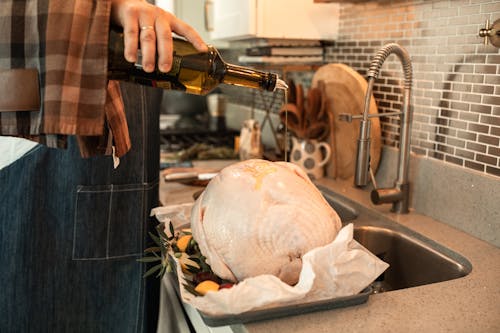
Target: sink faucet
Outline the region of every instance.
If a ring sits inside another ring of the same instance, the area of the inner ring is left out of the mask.
[[[411,126],[412,112],[410,102],[412,79],[412,66],[410,57],[407,51],[402,47],[395,43],[390,43],[381,48],[374,57],[370,65],[368,72],[368,85],[365,98],[363,114],[359,115],[344,114],[340,115],[340,120],[351,122],[354,119],[360,119],[360,131],[358,141],[357,155],[354,182],[356,186],[366,186],[371,175],[375,188],[371,193],[371,199],[374,204],[393,203],[392,211],[398,213],[408,213],[409,209],[409,183],[408,179],[409,169]],[[370,118],[374,117],[389,116],[395,116],[400,115],[400,136],[399,155],[397,173],[397,177],[393,188],[389,188],[377,189],[373,174],[370,169],[370,143],[371,139],[370,135],[371,123]],[[369,114],[370,104],[374,82],[377,78],[380,70],[386,59],[391,54],[397,55],[402,64],[404,75],[404,83],[403,104],[400,112],[393,112],[377,114]]]

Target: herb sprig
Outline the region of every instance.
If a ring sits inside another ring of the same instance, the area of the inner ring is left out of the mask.
[[[190,229],[175,230],[171,222],[169,222],[168,226],[170,233],[170,237],[165,231],[165,223],[159,224],[156,228],[157,235],[150,232],[149,235],[156,245],[144,250],[145,256],[137,260],[146,263],[152,263],[157,262],[159,263],[150,268],[144,273],[143,277],[147,277],[156,273],[156,278],[162,278],[166,272],[175,272],[175,262],[171,256],[173,255],[178,261],[182,268],[185,282],[183,285],[188,292],[196,296],[203,296],[195,290],[197,284],[207,279],[212,280],[220,284],[233,284],[228,281],[223,280],[215,275],[206,261],[206,257],[203,256],[196,241],[192,237],[183,252],[177,247],[177,242],[182,236],[191,235]]]
[[[145,278],[154,274],[157,273],[156,277],[161,278],[166,272],[170,272],[173,270],[172,263],[168,259],[168,254],[178,236],[175,232],[172,223],[169,221],[169,228],[171,236],[169,236],[165,233],[164,224],[157,224],[156,228],[157,236],[150,232],[148,234],[154,242],[156,246],[149,247],[144,250],[145,256],[136,261],[147,263],[160,262],[146,271],[143,276]]]

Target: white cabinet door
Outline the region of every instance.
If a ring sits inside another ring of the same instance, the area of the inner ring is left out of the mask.
[[[291,39],[314,39],[333,40],[337,38],[338,32],[339,4],[329,4],[315,3],[311,0],[207,0],[213,2],[213,30],[210,35],[212,39],[239,40],[250,38]]]
[[[286,39],[304,39],[327,40],[335,40],[338,36],[338,32],[339,4],[319,4],[309,0],[256,0],[259,1],[257,18],[258,34],[263,38]]]
[[[213,17],[213,29],[210,36],[214,39],[225,39],[229,40],[236,39],[241,39],[255,36],[257,33],[257,0],[213,0],[213,9],[212,13]]]
[[[209,30],[212,19],[212,14],[213,10],[211,0],[156,0],[156,5],[175,14],[176,16],[190,25],[199,33],[206,43],[211,44],[218,48],[224,48],[228,46],[228,43],[221,40],[216,40],[212,39]]]

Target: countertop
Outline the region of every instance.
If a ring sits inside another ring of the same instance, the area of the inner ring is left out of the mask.
[[[420,214],[413,213],[402,215],[390,213],[390,205],[374,206],[369,199],[369,193],[353,187],[352,182],[324,178],[316,182],[339,194],[380,212],[391,219],[443,245],[467,258],[472,265],[472,273],[462,278],[428,285],[371,295],[365,304],[346,308],[324,311],[230,327],[234,332],[344,332],[468,332],[500,332],[500,249],[450,226]],[[193,194],[203,188],[173,183],[160,183],[160,201],[166,205],[193,201]],[[229,161],[223,161],[216,165],[225,166]],[[215,164],[207,163],[211,168]]]

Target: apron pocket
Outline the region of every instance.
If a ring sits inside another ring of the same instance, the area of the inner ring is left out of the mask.
[[[73,260],[103,260],[140,255],[143,251],[143,240],[144,226],[146,222],[145,203],[148,195],[147,191],[156,189],[155,186],[140,184],[130,184],[128,185],[114,185],[78,186],[76,198],[73,243]]]

